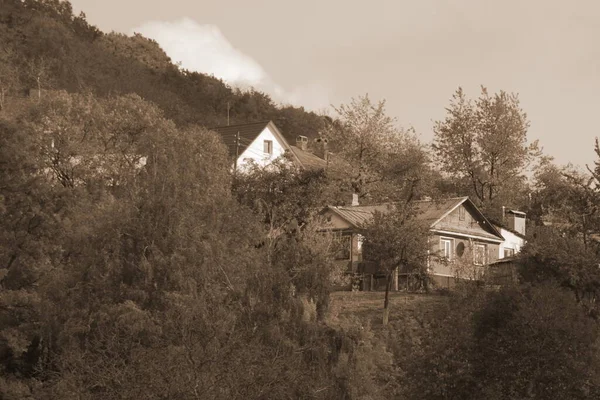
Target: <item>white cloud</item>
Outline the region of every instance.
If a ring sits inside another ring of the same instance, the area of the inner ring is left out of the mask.
[[[245,88],[253,87],[269,94],[275,101],[313,109],[328,107],[330,94],[323,84],[314,83],[304,86],[295,87],[290,91],[286,90],[272,80],[261,65],[252,58],[233,46],[225,37],[217,26],[208,24],[202,25],[188,18],[184,18],[173,22],[159,21],[153,21],[147,22],[132,30],[157,41],[170,58],[176,63],[181,63],[182,68],[215,76],[234,86]]]

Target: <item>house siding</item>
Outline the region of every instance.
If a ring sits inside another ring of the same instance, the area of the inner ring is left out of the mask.
[[[272,131],[268,125],[243,152],[238,158],[238,169],[242,170],[248,166],[249,160],[253,160],[257,164],[263,167],[271,163],[271,162],[285,153],[285,148],[283,143],[281,143]],[[270,155],[264,152],[264,140],[269,140],[273,142],[272,154]]]
[[[503,228],[499,228],[500,231],[505,240],[499,247],[499,258],[504,258],[505,254],[504,249],[513,249],[515,254],[519,252],[525,243],[525,239]]]
[[[449,288],[453,287],[458,279],[477,280],[483,278],[485,265],[497,261],[501,254],[500,245],[503,240],[498,231],[484,218],[474,206],[470,205],[466,207],[462,204],[444,215],[440,214],[437,221],[432,218],[428,240],[429,241],[428,272],[436,286]],[[367,260],[363,261],[359,240],[360,236],[356,227],[356,221],[353,225],[348,218],[353,218],[358,220],[365,219],[360,214],[370,213],[370,209],[366,207],[358,208],[352,213],[352,208],[344,209],[344,214],[340,215],[332,210],[327,210],[324,214],[328,221],[326,229],[352,236],[351,243],[352,250],[348,260],[343,261],[347,266],[347,271],[362,274],[363,278],[363,290],[375,289],[377,285],[375,281],[380,274],[377,266]],[[446,260],[441,257],[442,248],[440,238],[446,238],[452,241],[450,260]],[[474,263],[474,249],[476,245],[485,245],[485,256],[480,266]],[[409,287],[410,275],[405,272],[399,271],[400,276]],[[463,246],[464,252],[460,257],[457,253],[457,246]],[[425,218],[431,218],[426,214]]]
[[[474,245],[481,244],[486,246],[485,264],[490,263],[498,260],[499,248],[500,244],[489,241],[465,238],[458,235],[444,234],[445,235],[434,234],[430,236],[430,256],[429,272],[435,276],[446,277],[455,277],[466,274],[472,271],[464,271],[465,268],[469,269],[475,266],[472,261],[472,249]],[[450,260],[445,262],[440,258],[443,251],[441,244],[441,238],[452,240],[452,256]],[[456,253],[460,243],[464,246],[464,253],[461,257]]]
[[[490,234],[489,230],[483,228],[473,216],[468,208],[461,204],[461,205],[451,212],[434,226],[433,229],[448,231],[456,231],[458,230],[463,233],[479,236],[489,236]],[[460,220],[460,209],[464,209],[464,219]]]

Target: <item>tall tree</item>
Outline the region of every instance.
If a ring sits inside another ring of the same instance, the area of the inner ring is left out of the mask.
[[[396,120],[386,114],[385,100],[374,104],[366,94],[351,100],[350,104],[334,108],[340,118],[332,122],[326,131],[331,149],[335,154],[333,162],[342,165],[342,179],[354,193],[369,201],[378,201],[402,198],[404,194],[412,192],[423,175],[427,162],[426,153],[412,130],[398,129]]]
[[[524,177],[523,173],[534,155],[538,154],[537,142],[527,143],[527,132],[529,125],[526,114],[521,108],[517,95],[501,91],[491,96],[485,87],[482,87],[481,94],[475,101],[468,99],[461,87],[454,93],[445,120],[435,122],[434,129],[435,136],[432,147],[442,170],[451,177],[469,183],[470,194],[485,208],[499,207],[498,201],[502,201],[518,185],[522,185]]]

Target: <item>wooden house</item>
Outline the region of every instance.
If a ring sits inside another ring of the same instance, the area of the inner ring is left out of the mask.
[[[414,202],[417,212],[416,217],[426,223],[429,228],[428,272],[434,284],[440,287],[452,287],[458,279],[478,279],[482,277],[485,265],[498,259],[501,245],[505,240],[496,227],[485,217],[467,196],[436,201],[426,200]],[[328,206],[321,213],[326,219],[326,229],[337,234],[343,245],[337,256],[337,262],[346,264],[348,273],[362,276],[363,288],[374,288],[382,275],[366,260],[362,256],[362,247],[363,229],[371,220],[376,211],[384,213],[389,212],[394,205],[358,206],[355,201],[353,206],[345,207]],[[404,274],[400,270],[399,275]]]

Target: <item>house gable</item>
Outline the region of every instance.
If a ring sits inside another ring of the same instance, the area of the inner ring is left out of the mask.
[[[342,215],[344,214],[339,213],[336,207],[327,207],[319,214],[325,219],[323,228],[324,230],[345,231],[356,230],[359,228]]]
[[[239,169],[243,169],[251,163],[264,167],[285,154],[286,150],[289,150],[289,146],[273,125],[270,122],[245,149],[239,156],[237,164]],[[267,146],[265,142],[271,143]],[[267,147],[269,148],[270,152],[267,152]]]
[[[253,162],[260,166],[265,166],[284,155],[288,155],[292,162],[298,167],[307,168],[318,167],[322,168],[327,165],[325,161],[311,154],[307,154],[299,149],[294,149],[288,142],[276,126],[272,121],[265,121],[253,123],[210,128],[219,134],[228,149],[230,157],[235,158],[237,154],[237,162],[238,168],[243,169]],[[268,140],[270,144],[264,144]]]
[[[439,234],[443,234],[452,235],[497,243],[503,242],[503,238],[501,234],[467,197],[464,200],[459,202],[431,225],[431,230]]]

